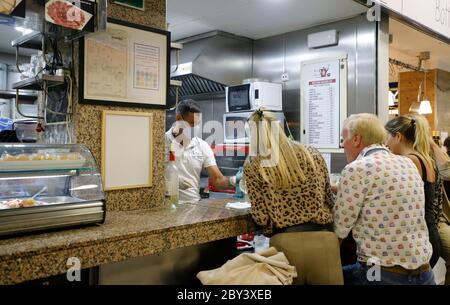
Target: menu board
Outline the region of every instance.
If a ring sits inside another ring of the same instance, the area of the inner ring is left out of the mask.
[[[316,148],[331,151],[339,151],[340,147],[340,134],[343,121],[346,116],[346,91],[347,85],[346,58],[331,58],[325,59],[303,62],[301,66],[301,121],[302,127],[301,142],[316,147]]]

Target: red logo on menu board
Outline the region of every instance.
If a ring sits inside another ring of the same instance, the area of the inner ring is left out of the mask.
[[[309,83],[309,85],[318,85],[329,84],[336,83],[336,79],[331,79],[327,80],[313,81],[311,81]]]
[[[329,69],[329,67],[327,68],[324,67],[320,69],[320,75],[321,77],[325,77],[330,76],[330,73],[328,73]]]

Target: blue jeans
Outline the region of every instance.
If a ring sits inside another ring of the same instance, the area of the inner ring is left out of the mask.
[[[379,269],[378,273],[373,269],[377,267],[361,265],[358,261],[356,264],[343,267],[344,283],[346,285],[435,285],[434,274],[432,270],[424,272],[419,275],[415,276],[404,275]]]

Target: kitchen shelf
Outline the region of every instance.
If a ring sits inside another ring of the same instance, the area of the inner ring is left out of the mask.
[[[171,49],[178,50],[184,49],[183,48],[183,44],[179,43],[173,43],[172,41],[171,45]]]
[[[45,84],[49,87],[60,85],[64,84],[65,78],[64,80],[64,76],[60,76],[44,74],[41,74],[35,77],[23,80],[24,81],[17,82],[12,85],[13,89],[34,90],[43,90],[44,83]]]
[[[175,87],[181,87],[182,85],[182,81],[174,80],[171,79],[170,82],[170,86]]]
[[[12,47],[16,47],[25,48],[29,49],[42,50],[42,42],[43,34],[39,32],[34,31],[30,33],[22,36],[16,39],[11,42]]]
[[[26,99],[33,100],[37,98],[38,96],[36,92],[28,91],[19,91],[19,97],[22,99]],[[7,99],[12,98],[16,98],[16,91],[14,90],[0,90],[0,98],[5,98]]]

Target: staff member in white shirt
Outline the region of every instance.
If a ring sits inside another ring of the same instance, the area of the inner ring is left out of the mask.
[[[166,132],[166,145],[170,146],[171,142],[175,144],[175,160],[179,175],[179,197],[181,202],[192,202],[199,201],[201,197],[199,193],[200,175],[203,168],[207,170],[209,178],[214,186],[219,189],[224,189],[236,185],[236,176],[227,177],[222,174],[217,165],[213,151],[207,143],[196,135],[200,127],[201,117],[201,110],[194,100],[182,100],[179,104],[176,110],[176,125]]]

